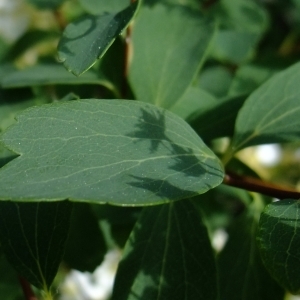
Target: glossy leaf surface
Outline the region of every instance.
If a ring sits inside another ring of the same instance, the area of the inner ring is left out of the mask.
[[[59,60],[63,62],[65,67],[76,76],[80,75],[90,68],[95,63],[97,59],[101,58],[116,38],[126,27],[133,17],[137,9],[139,1],[136,1],[128,7],[120,12],[101,15],[102,16],[87,15],[69,24],[64,31],[58,46],[58,52]]]
[[[215,260],[206,229],[201,220],[201,216],[193,203],[188,200],[184,200],[165,205],[145,208],[141,216],[133,230],[125,247],[123,259],[119,265],[112,300],[129,300],[138,299],[142,300],[153,299],[161,300],[166,299],[217,299],[217,288]]]
[[[55,276],[62,258],[66,238],[68,233],[69,221],[72,206],[69,201],[50,203],[19,203],[6,201],[0,203],[0,232],[1,244],[8,260],[18,273],[29,281],[33,285],[44,290],[48,290]]]
[[[299,101],[300,89],[298,79],[300,75],[300,64],[298,63],[291,67],[277,74],[258,88],[248,97],[239,113],[235,127],[235,134],[232,146],[234,151],[250,146],[265,143],[279,143],[283,142],[296,141],[300,139],[300,121],[299,116],[300,106]]]
[[[214,23],[210,20],[206,19],[201,13],[187,8],[179,6],[170,7],[157,4],[152,8],[145,7],[141,9],[135,22],[132,36],[133,42],[133,50],[132,63],[129,72],[129,79],[135,94],[138,100],[145,101],[166,108],[172,107],[181,97],[194,78],[199,67],[206,57],[206,51],[214,33],[215,27]]]
[[[293,200],[282,200],[268,205],[263,212],[260,219],[258,237],[259,246],[261,251],[262,258],[267,268],[274,278],[286,289],[292,293],[296,294],[300,294],[300,284],[298,274],[300,266],[300,237],[299,233],[300,229],[300,202]]]
[[[159,203],[184,198],[205,192],[221,183],[223,178],[223,169],[218,159],[191,128],[188,124],[174,114],[146,103],[122,100],[85,100],[57,103],[29,109],[19,116],[17,124],[9,128],[2,136],[2,143],[21,156],[0,169],[0,199],[27,200],[60,200],[67,199],[124,205],[141,205]]]

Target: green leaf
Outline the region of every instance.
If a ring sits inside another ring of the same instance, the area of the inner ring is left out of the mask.
[[[213,66],[204,67],[204,68],[201,72],[197,81],[198,81],[198,86],[202,89],[219,98],[226,97],[228,92],[229,87],[232,80],[232,71],[227,67],[220,65],[211,65]]]
[[[235,64],[239,64],[248,59],[253,55],[258,42],[268,27],[268,16],[262,5],[254,1],[242,0],[219,0],[212,9],[211,14],[219,20],[220,28],[217,33],[216,38],[213,43],[211,54],[214,58],[223,61],[228,61]]]
[[[65,84],[74,85],[85,84],[89,84],[102,85],[106,87],[111,90],[115,89],[110,82],[102,75],[95,72],[96,71],[91,70],[85,73],[85,74],[78,78],[74,76],[68,72],[59,64],[39,64],[32,67],[28,68],[24,70],[13,71],[8,74],[1,80],[1,84],[3,88],[11,88],[31,86],[49,85],[56,84],[62,85]]]
[[[129,300],[138,299],[142,300],[155,299],[199,299],[212,300],[217,298],[216,266],[213,253],[208,236],[206,228],[202,223],[200,214],[191,201],[185,200],[165,205],[145,208],[141,216],[133,230],[125,247],[123,259],[120,264],[117,273],[112,300]]]
[[[33,99],[28,99],[28,100],[17,102],[12,101],[10,102],[0,102],[0,132],[5,130],[6,128],[15,123],[15,118],[17,114],[18,113],[23,110],[37,104],[35,100]]]
[[[68,267],[82,271],[86,271],[93,272],[101,263],[107,250],[105,242],[102,233],[99,228],[97,220],[93,214],[88,204],[76,203],[73,207],[68,238],[66,245],[66,248],[64,256],[64,262],[67,263]]]
[[[46,291],[48,290],[55,276],[61,260],[68,231],[70,214],[72,206],[70,202],[65,201],[52,203],[21,203],[6,201],[0,203],[0,234],[1,244],[4,250],[6,257],[19,274],[25,278],[33,285]]]
[[[21,201],[36,200],[61,200],[66,199],[102,203],[111,203],[119,205],[143,205],[167,202],[173,200],[185,198],[208,191],[221,183],[223,179],[223,169],[218,159],[191,128],[188,124],[174,114],[146,103],[127,100],[100,100],[91,99],[85,100],[56,103],[27,110],[19,115],[17,124],[9,128],[2,136],[3,143],[21,156],[0,169],[0,200],[12,199]]]
[[[187,120],[198,134],[205,140],[211,140],[216,138],[225,136],[232,137],[234,132],[234,126],[236,119],[237,115],[245,100],[245,96],[241,96],[237,97],[229,97],[225,99],[219,100],[218,103],[214,102],[209,108],[204,106],[193,113]]]
[[[66,0],[25,0],[28,2],[32,4],[41,9],[56,9]]]
[[[172,107],[182,96],[194,78],[205,58],[209,44],[214,34],[215,25],[211,20],[206,18],[199,12],[184,7],[178,6],[171,7],[158,4],[152,8],[146,7],[141,9],[135,23],[132,34],[133,46],[133,52],[132,63],[129,72],[129,79],[137,99],[157,105],[166,108]]]
[[[246,147],[266,143],[279,143],[299,140],[300,132],[300,125],[299,112],[300,108],[299,101],[300,88],[299,87],[298,76],[300,76],[300,62],[277,74],[257,89],[248,97],[238,115],[235,127],[235,133],[232,145],[233,152]]]
[[[228,62],[235,64],[239,64],[245,61],[253,56],[255,47],[258,41],[257,34],[245,31],[237,31],[229,29],[224,29],[217,32],[216,37],[212,46],[211,55],[216,59],[221,61]]]
[[[220,0],[212,7],[212,11],[219,20],[223,28],[229,28],[251,32],[261,35],[265,32],[268,27],[269,20],[268,19],[268,15],[263,5],[257,2],[245,0]]]
[[[241,95],[249,94],[259,87],[261,85],[268,79],[278,71],[278,70],[273,69],[258,65],[254,64],[245,64],[240,67],[235,74],[235,76],[231,83],[230,88],[228,94],[232,96],[235,95]]]
[[[209,107],[213,107],[218,101],[214,96],[203,90],[199,88],[195,87],[189,87],[183,95],[176,103],[175,105],[170,108],[170,110],[174,113],[175,113],[184,119],[186,119],[196,111],[205,109]]]
[[[300,266],[300,234],[299,236],[300,225],[299,221],[300,215],[300,202],[298,201],[288,199],[269,204],[262,213],[259,224],[258,240],[262,258],[266,267],[274,278],[287,290],[294,294],[300,294],[299,270]]]
[[[101,14],[105,12],[117,12],[122,10],[125,9],[129,2],[130,1],[124,0],[79,0],[79,2],[86,11],[91,14],[97,15]]]
[[[102,16],[87,15],[80,19],[69,24],[65,29],[58,46],[58,54],[59,60],[63,62],[65,67],[76,76],[79,76],[95,64],[96,60],[102,57],[118,35],[126,28],[136,12],[140,1],[136,1],[128,7],[120,12],[101,15]]]
[[[241,300],[264,300],[269,299],[278,300],[282,300],[284,296],[284,291],[270,276],[267,271],[263,266],[255,240],[258,223],[257,216],[253,213],[249,212],[245,213],[232,223],[228,232],[229,238],[224,249],[220,254],[218,260],[218,266],[220,282],[220,299]]]

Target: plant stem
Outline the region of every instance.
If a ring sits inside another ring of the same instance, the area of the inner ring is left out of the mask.
[[[23,278],[24,277],[19,276],[19,281],[21,285],[25,299],[28,300],[37,300],[39,299],[35,296],[31,286],[28,281]]]
[[[123,74],[122,91],[121,91],[123,100],[124,99],[126,99],[128,86],[127,83],[128,73],[130,61],[131,47],[131,40],[132,30],[132,26],[133,25],[129,24],[126,30],[125,40],[124,59]],[[131,4],[137,1],[135,0],[130,0],[130,2]]]
[[[223,183],[227,185],[232,186],[250,191],[257,192],[268,196],[273,197],[280,199],[300,199],[300,192],[290,188],[277,185],[254,178],[240,175],[231,172],[227,172],[224,178]]]

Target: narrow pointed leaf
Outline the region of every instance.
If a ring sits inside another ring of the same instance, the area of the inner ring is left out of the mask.
[[[1,82],[2,87],[6,88],[10,88],[32,86],[36,86],[58,84],[67,84],[71,85],[88,84],[93,84],[102,85],[110,89],[113,89],[113,86],[103,75],[91,70],[78,78],[67,72],[63,66],[59,64],[40,64],[24,70],[13,71],[3,78]]]
[[[48,290],[55,276],[62,258],[69,225],[69,219],[72,207],[71,203],[66,201],[62,202],[48,203],[20,203],[7,201],[5,202],[0,202],[0,234],[1,244],[4,250],[6,257],[19,274],[25,278],[32,284],[41,289]]]
[[[223,169],[218,159],[185,121],[170,112],[142,102],[119,100],[102,100],[90,99],[86,100],[56,103],[30,109],[19,115],[17,123],[9,128],[2,136],[3,143],[20,156],[3,167],[0,171],[0,199],[29,200],[60,200],[67,199],[105,203],[136,205],[154,204],[184,198],[204,192],[220,184],[223,178]]]
[[[300,62],[291,67],[275,75],[251,94],[245,102],[239,113],[235,127],[235,133],[232,146],[235,151],[246,147],[264,143],[276,143],[300,140],[300,121],[299,117],[300,105],[299,99],[300,89],[299,83],[300,69]]]
[[[217,298],[216,266],[213,253],[206,229],[202,222],[198,211],[192,202],[185,200],[165,205],[145,208],[141,216],[133,230],[125,247],[123,259],[119,265],[112,300],[132,300],[136,299],[145,300],[152,299],[161,300],[168,299],[181,300],[208,299],[212,300]]]
[[[290,200],[284,200],[267,205],[260,218],[258,240],[262,258],[266,267],[274,278],[287,290],[294,294],[300,294],[299,267],[300,269],[300,234],[299,236],[300,228],[300,201]]]
[[[152,8],[146,7],[141,9],[134,25],[132,37],[133,41],[133,52],[132,63],[129,72],[129,79],[137,99],[151,103],[165,108],[169,108],[174,105],[181,97],[194,78],[201,64],[205,59],[208,46],[214,34],[215,26],[211,19],[205,18],[200,12],[179,6],[171,7],[158,4]]]
[[[126,27],[133,17],[137,10],[139,1],[136,1],[128,7],[120,12],[101,15],[102,16],[87,15],[80,19],[71,23],[67,26],[59,43],[58,48],[58,54],[59,58],[67,69],[75,75],[78,76],[86,71],[95,63],[97,59],[101,58],[116,38]]]

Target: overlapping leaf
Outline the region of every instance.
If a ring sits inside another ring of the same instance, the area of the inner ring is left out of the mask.
[[[48,291],[51,284],[55,276],[62,258],[66,238],[68,233],[69,221],[72,205],[68,201],[51,203],[19,203],[6,201],[0,203],[0,232],[1,244],[6,256],[11,264],[21,276],[25,277],[30,283],[43,290]]]
[[[190,200],[184,200],[165,205],[145,208],[141,216],[133,230],[125,247],[123,259],[120,264],[117,274],[112,300],[129,300],[138,299],[142,300],[155,299],[159,300],[170,299],[211,299],[217,299],[217,285],[215,260],[206,229],[202,222],[199,212]]]
[[[260,218],[258,238],[260,248],[263,260],[267,268],[275,279],[286,289],[295,294],[300,294],[300,285],[298,273],[300,266],[300,238],[299,234],[300,230],[300,202],[293,200],[282,200],[282,201],[269,204],[265,209]]]
[[[92,71],[87,72],[78,78],[74,76],[65,70],[62,65],[56,64],[39,64],[24,70],[18,70],[10,72],[1,80],[1,85],[5,88],[10,88],[31,86],[35,86],[57,84],[68,84],[72,85],[87,84],[97,84],[102,85],[110,89],[114,89],[112,85],[102,74],[95,73],[97,72],[90,70]]]
[[[199,12],[180,6],[165,6],[161,4],[157,4],[153,8],[145,7],[141,9],[134,26],[132,40],[133,38],[133,50],[132,63],[129,72],[129,79],[136,96],[140,100],[155,104],[162,107],[169,108],[179,100],[187,88],[191,83],[205,57],[208,46],[213,36],[215,28],[213,21],[206,18]]]
[[[218,259],[218,264],[220,283],[220,299],[225,299],[238,300],[242,299],[253,300],[260,300],[271,299],[282,300],[284,295],[284,291],[268,273],[262,263],[256,243],[255,236],[258,224],[257,217],[254,213],[247,212],[238,218],[232,225],[229,231],[229,239],[226,244]]]
[[[234,152],[245,147],[265,143],[276,143],[300,140],[300,121],[299,116],[300,106],[299,102],[300,88],[299,84],[300,68],[300,64],[298,63],[274,76],[251,94],[246,101],[239,113],[235,127],[235,133],[232,146]]]
[[[21,156],[0,169],[0,199],[25,200],[59,200],[68,199],[101,203],[107,202],[122,205],[141,205],[159,203],[184,198],[205,192],[221,183],[223,178],[223,169],[218,159],[185,121],[170,112],[142,102],[119,100],[96,100],[91,99],[46,105],[30,109],[19,115],[17,124],[9,128],[2,136],[2,143]]]
[[[101,58],[116,38],[126,27],[133,17],[137,10],[139,1],[136,1],[128,7],[120,12],[116,13],[103,14],[102,16],[87,15],[80,19],[68,24],[58,45],[58,54],[59,58],[67,69],[75,75],[79,76],[91,67],[95,63],[97,59]]]

